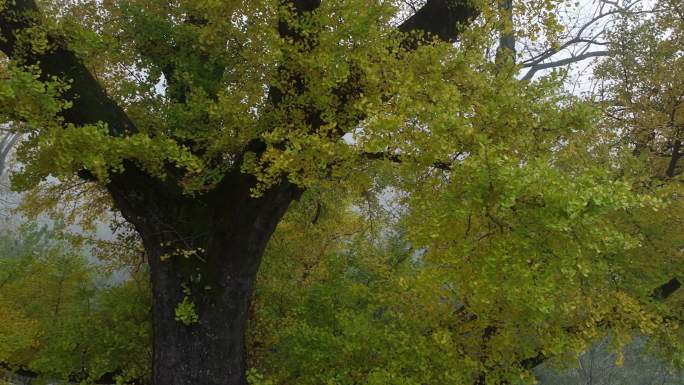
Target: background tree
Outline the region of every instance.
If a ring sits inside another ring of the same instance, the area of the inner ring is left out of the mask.
[[[682,44],[684,40],[684,11],[680,5],[673,2],[661,1],[655,6],[657,17],[643,18],[628,16],[622,18],[620,24],[610,31],[610,41],[613,60],[602,62],[595,72],[600,83],[599,96],[607,109],[608,124],[620,128],[622,132],[621,138],[629,144],[637,155],[643,155],[649,159],[651,174],[658,179],[677,180],[681,173],[682,141],[684,121],[684,82],[677,76],[684,68]]]
[[[645,340],[638,338],[621,351],[622,358],[611,348],[609,340],[602,341],[593,346],[579,358],[579,363],[576,368],[568,369],[559,372],[548,367],[538,369],[540,384],[555,384],[559,385],[582,384],[604,385],[621,384],[646,384],[677,385],[684,382],[684,378],[681,371],[671,371],[668,367],[647,352]]]
[[[40,376],[42,380],[62,379],[77,382],[108,381],[112,384],[117,376],[120,380],[137,380],[145,377],[149,372],[150,341],[151,333],[148,317],[149,307],[149,292],[146,275],[140,274],[134,279],[118,284],[106,284],[105,276],[94,266],[88,264],[83,256],[65,239],[61,239],[59,229],[49,230],[32,226],[14,232],[4,231],[0,237],[0,312],[3,321],[0,327],[0,351],[3,371],[15,372],[24,377],[33,378]]]

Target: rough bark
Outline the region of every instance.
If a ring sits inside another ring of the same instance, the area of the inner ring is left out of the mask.
[[[125,185],[112,184],[110,190],[116,204],[141,235],[149,258],[153,296],[153,336],[154,341],[153,384],[176,385],[205,384],[210,385],[246,385],[244,335],[252,292],[260,261],[268,241],[291,201],[300,195],[301,190],[287,183],[274,187],[259,198],[252,198],[249,190],[255,182],[253,177],[236,172],[217,188],[204,196],[189,198],[172,186],[137,186],[134,194],[130,188],[136,176],[128,174]],[[176,307],[187,298],[195,305],[198,322],[187,325],[176,319]]]
[[[503,24],[501,32],[500,30],[499,44],[496,55],[496,61],[499,63],[504,63],[509,62],[514,65],[516,61],[516,46],[513,15],[513,0],[499,0],[498,7],[499,5],[499,10],[502,14]]]
[[[436,37],[444,41],[452,42],[456,40],[464,28],[473,19],[479,14],[479,9],[473,5],[471,1],[447,0],[429,0],[418,11],[399,26],[399,30],[403,32],[419,32],[423,33],[423,38],[427,40]]]

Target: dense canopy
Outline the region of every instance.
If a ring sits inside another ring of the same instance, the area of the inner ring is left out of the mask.
[[[164,384],[449,384],[508,384],[534,381],[531,369],[548,359],[561,364],[608,335],[617,349],[636,335],[645,336],[668,364],[684,366],[683,303],[680,284],[684,272],[681,144],[684,136],[684,12],[677,0],[659,0],[654,12],[623,13],[606,35],[611,57],[595,67],[600,91],[583,98],[566,91],[566,71],[551,72],[534,80],[519,77],[514,41],[543,41],[557,51],[562,28],[553,11],[564,2],[531,0],[507,8],[504,2],[429,0],[410,7],[404,1],[162,0],[66,1],[3,0],[0,4],[0,118],[4,129],[21,135],[12,186],[27,193],[22,209],[28,216],[48,212],[87,228],[99,219],[121,225],[117,241],[93,241],[101,263],[114,270],[136,270],[129,281],[102,286],[84,261],[40,241],[0,260],[0,366],[42,377],[90,382],[117,378],[120,382]],[[69,307],[45,313],[54,298],[33,299],[37,282],[62,287]],[[70,360],[56,359],[66,351],[79,352]],[[79,245],[89,236],[69,237]]]

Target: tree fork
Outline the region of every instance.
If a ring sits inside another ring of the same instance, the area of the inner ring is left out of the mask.
[[[143,194],[131,194],[129,189],[113,183],[110,190],[117,206],[140,234],[149,259],[153,296],[153,380],[154,384],[185,385],[195,384],[222,385],[245,385],[246,359],[244,335],[252,293],[261,259],[268,241],[291,202],[300,196],[302,190],[286,182],[267,190],[260,198],[252,198],[251,189],[257,181],[251,176],[235,172],[214,190],[198,198],[185,197],[179,189],[156,200],[147,195],[160,191],[161,186],[150,186],[149,191],[139,190]],[[187,320],[176,314],[180,304],[187,304],[194,318]],[[169,186],[161,191],[174,191]]]

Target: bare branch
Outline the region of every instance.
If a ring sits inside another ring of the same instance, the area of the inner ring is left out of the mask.
[[[654,12],[654,10],[642,10],[634,8],[643,0],[635,0],[621,6],[618,1],[606,0],[596,0],[597,5],[592,16],[587,20],[578,22],[571,27],[566,40],[556,47],[551,47],[522,61],[522,68],[531,68],[522,79],[531,80],[535,73],[543,69],[552,68],[577,62],[588,58],[607,55],[600,51],[590,52],[596,46],[607,46],[609,43],[601,39],[606,30],[604,21],[612,16],[624,14],[637,14]],[[562,51],[571,51],[571,57],[559,60],[546,62]],[[525,50],[531,54],[529,47]]]
[[[596,51],[583,53],[578,55],[574,55],[568,58],[562,59],[557,61],[538,64],[534,66],[533,65],[521,80],[527,81],[531,79],[537,72],[541,70],[559,67],[578,62],[593,57],[597,57],[608,56],[611,54],[610,51],[604,50],[606,51]]]
[[[523,61],[523,67],[530,67],[540,63],[561,51],[568,48],[573,45],[581,43],[595,43],[595,39],[590,39],[583,37],[584,31],[599,20],[610,15],[618,13],[618,11],[611,11],[613,12],[603,13],[593,18],[582,26],[577,33],[575,37],[567,41],[558,47],[556,48],[551,48],[536,56]]]

